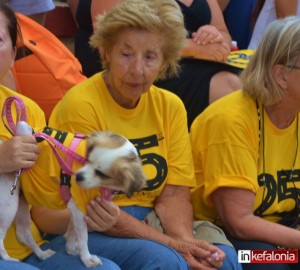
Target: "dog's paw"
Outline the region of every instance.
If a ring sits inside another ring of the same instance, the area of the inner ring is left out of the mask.
[[[40,260],[45,260],[54,255],[55,253],[56,252],[50,249],[48,249],[46,250],[41,252],[38,256]]]
[[[82,257],[82,260],[85,266],[89,268],[91,267],[95,267],[99,265],[101,266],[102,264],[102,260],[101,262],[100,258],[95,255],[91,255],[83,259]]]

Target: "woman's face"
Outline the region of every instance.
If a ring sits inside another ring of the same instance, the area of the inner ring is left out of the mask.
[[[109,62],[108,84],[108,88],[111,94],[118,104],[126,108],[135,108],[140,97],[143,93],[147,92],[157,77],[164,64],[164,60],[162,48],[163,42],[163,38],[161,34],[144,31],[135,30],[131,29],[127,29],[120,33],[115,44],[110,52],[108,52],[106,56]]]
[[[14,64],[15,50],[12,45],[12,43],[7,27],[7,20],[3,13],[1,11],[0,14],[0,83],[9,70],[13,65]]]

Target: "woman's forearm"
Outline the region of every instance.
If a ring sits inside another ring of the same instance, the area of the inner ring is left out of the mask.
[[[116,224],[110,229],[104,232],[105,234],[116,237],[127,238],[134,238],[145,239],[155,241],[166,245],[172,247],[176,249],[177,247],[176,242],[170,237],[141,221],[140,221],[123,211],[120,211],[120,215]]]
[[[66,233],[70,219],[70,215],[68,210],[67,209],[63,210],[53,210],[35,206],[31,208],[31,217],[34,222],[40,231],[51,234],[60,234],[62,235]]]
[[[191,203],[191,196],[190,191],[188,187],[175,186],[171,185],[166,185],[164,189],[159,197],[156,202],[155,206],[155,210],[159,218],[164,229],[165,233],[173,238],[184,240],[189,240],[194,238],[193,233],[193,211]]]

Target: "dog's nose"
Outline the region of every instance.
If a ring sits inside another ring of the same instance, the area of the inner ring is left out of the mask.
[[[81,173],[77,173],[76,176],[76,181],[79,182],[80,182],[84,180],[84,175],[81,171]]]

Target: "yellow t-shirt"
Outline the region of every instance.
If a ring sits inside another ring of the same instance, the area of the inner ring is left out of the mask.
[[[274,222],[278,222],[282,213],[291,211],[295,206],[297,195],[294,188],[300,189],[299,175],[300,163],[300,154],[298,154],[294,164],[297,142],[296,136],[297,130],[297,118],[287,129],[279,129],[274,126],[260,104],[261,123],[260,136],[259,135],[259,125],[258,110],[255,101],[240,90],[221,99],[210,106],[201,114],[197,118],[192,125],[190,135],[197,183],[198,187],[192,192],[195,218],[216,221],[217,225],[222,225],[218,218],[217,212],[212,203],[210,197],[215,190],[221,187],[229,187],[247,189],[256,194],[253,209],[254,213],[261,216],[258,212],[263,203],[263,218]],[[291,181],[289,178],[293,165],[295,166]],[[263,172],[266,176],[265,187],[262,180]],[[263,168],[263,162],[265,166],[265,172]],[[265,155],[262,154],[265,148]],[[263,135],[265,139],[263,144]]]
[[[165,184],[188,186],[193,187],[195,183],[191,152],[188,132],[187,127],[186,112],[183,104],[177,96],[168,91],[152,86],[149,91],[142,95],[136,108],[132,109],[126,109],[117,104],[111,96],[108,91],[102,77],[102,73],[98,73],[92,77],[72,88],[57,105],[52,112],[49,122],[49,126],[57,129],[88,134],[93,131],[101,131],[109,130],[128,138],[136,147],[143,163],[143,168],[147,178],[147,187],[141,191],[134,194],[132,198],[128,199],[125,194],[120,193],[115,196],[114,200],[118,205],[123,206],[136,205],[148,207],[152,207],[155,199],[161,192]]]
[[[0,108],[3,108],[4,103],[7,97],[12,96],[18,96],[22,98],[26,106],[27,114],[27,121],[30,126],[40,128],[44,127],[46,124],[44,114],[37,104],[31,100],[1,85],[0,86]],[[6,248],[9,255],[15,258],[23,259],[33,252],[26,246],[22,244],[17,240],[16,235],[15,228],[15,224],[12,224],[8,231],[4,240],[4,244]],[[13,136],[9,132],[4,125],[3,121],[0,121],[0,139],[4,142]],[[43,242],[43,241],[37,228],[32,222],[31,226],[34,239],[40,246]],[[15,117],[15,110],[12,110],[12,113]]]

